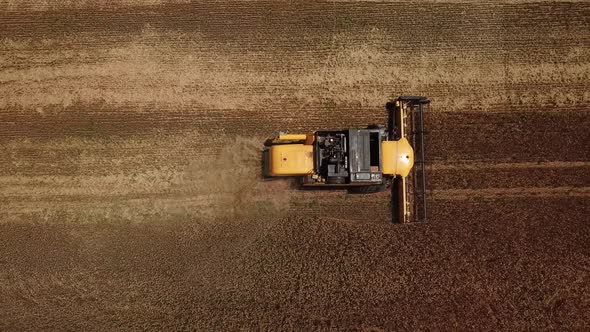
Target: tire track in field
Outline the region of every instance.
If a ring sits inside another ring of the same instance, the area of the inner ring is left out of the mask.
[[[481,199],[505,199],[519,197],[542,198],[554,197],[590,198],[590,187],[522,187],[518,188],[498,188],[476,189],[450,189],[434,190],[430,192],[432,200],[474,200]]]
[[[550,161],[546,162],[522,162],[508,163],[488,161],[479,161],[469,162],[465,161],[457,164],[441,163],[434,163],[428,167],[428,186],[432,199],[461,200],[467,199],[523,197],[588,197],[590,185],[590,162],[585,161],[575,162]]]
[[[429,186],[433,189],[447,189],[451,188],[460,189],[479,188],[483,189],[496,187],[505,188],[528,187],[553,187],[570,186],[577,187],[590,186],[590,165],[587,161],[570,164],[563,162],[531,163],[489,163],[468,163],[452,165],[446,164],[434,164],[428,169],[429,179]]]
[[[426,168],[431,171],[448,170],[475,170],[504,169],[541,169],[564,168],[571,168],[590,167],[590,161],[573,161],[569,162],[565,161],[550,161],[528,162],[524,162],[504,163],[493,160],[483,160],[479,161],[473,160],[468,160],[464,161],[458,161],[454,163],[432,163]]]

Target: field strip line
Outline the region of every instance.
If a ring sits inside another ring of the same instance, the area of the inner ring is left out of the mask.
[[[469,169],[473,170],[488,169],[539,169],[562,168],[590,167],[590,161],[576,161],[572,162],[562,161],[532,162],[516,162],[512,163],[508,162],[495,163],[492,161],[487,162],[485,161],[475,161],[473,162],[465,161],[454,163],[435,163],[426,166],[428,170],[448,170]]]
[[[590,197],[590,187],[530,187],[524,188],[497,188],[475,189],[453,189],[431,190],[430,193],[431,198],[443,200],[463,200],[473,198],[490,198],[513,197]]]

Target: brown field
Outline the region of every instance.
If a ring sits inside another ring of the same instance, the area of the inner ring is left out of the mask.
[[[590,330],[590,5],[584,1],[254,1],[224,0],[214,1],[148,0],[92,1],[0,0],[0,331],[41,330],[536,330]],[[361,196],[337,192],[298,191],[290,181],[260,181],[261,143],[281,130],[294,131],[367,125],[384,121],[386,99],[403,94],[427,95],[433,102],[425,123],[428,130],[429,224],[389,225],[388,194]]]

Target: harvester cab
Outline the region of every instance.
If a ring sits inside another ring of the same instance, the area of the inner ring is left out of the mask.
[[[346,189],[351,193],[365,194],[391,190],[392,221],[396,223],[419,222],[426,222],[426,180],[424,162],[424,111],[430,100],[424,97],[402,96],[385,104],[389,119],[386,125],[372,125],[365,128],[356,128],[337,130],[320,130],[303,134],[280,134],[274,139],[267,141],[263,154],[264,176],[268,178],[277,177],[299,177],[302,188]]]

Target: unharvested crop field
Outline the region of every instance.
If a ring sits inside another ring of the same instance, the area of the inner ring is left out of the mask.
[[[365,330],[590,330],[590,3],[583,1],[268,1],[184,1],[146,0],[90,1],[0,0],[0,331],[35,330]],[[390,225],[387,194],[360,196],[336,192],[297,191],[289,181],[262,182],[259,177],[261,143],[278,132],[361,126],[385,121],[384,102],[402,94],[426,95],[433,101],[425,122],[428,130],[429,224]]]

